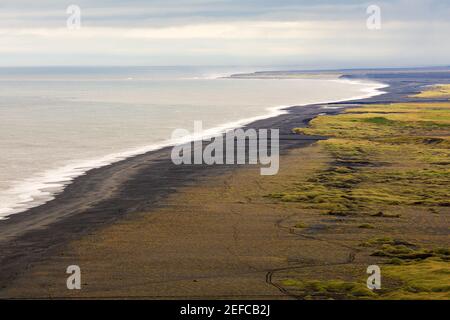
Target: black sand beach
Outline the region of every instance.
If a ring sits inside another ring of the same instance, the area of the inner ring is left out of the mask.
[[[68,243],[94,233],[99,229],[137,213],[165,206],[164,199],[176,193],[179,189],[196,185],[205,179],[212,179],[240,169],[242,166],[173,165],[170,159],[170,147],[124,160],[105,167],[91,170],[86,174],[77,178],[50,202],[22,213],[13,215],[8,219],[0,222],[0,297],[12,298],[1,293],[33,265],[47,259],[64,248]],[[290,113],[248,124],[247,128],[271,128],[280,130],[280,151],[282,156],[291,150],[309,146],[323,137],[306,136],[292,133],[293,128],[306,126],[310,120],[320,114],[336,114],[344,109],[369,104],[396,102],[417,101],[407,96],[419,92],[424,85],[450,82],[450,73],[446,70],[414,70],[373,72],[374,71],[344,71],[344,77],[352,79],[367,79],[389,84],[388,88],[382,89],[388,93],[379,96],[356,101],[288,108]],[[329,106],[341,108],[328,110]]]

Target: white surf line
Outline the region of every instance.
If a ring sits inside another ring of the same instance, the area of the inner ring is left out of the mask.
[[[271,108],[265,109],[269,112],[263,115],[251,117],[223,124],[219,126],[205,130],[199,134],[186,136],[175,140],[171,139],[126,151],[110,154],[100,158],[77,161],[55,169],[51,169],[37,174],[32,177],[16,183],[10,188],[2,192],[1,197],[7,196],[10,200],[3,200],[0,206],[0,220],[5,219],[11,215],[23,212],[27,210],[44,204],[54,199],[68,185],[76,178],[85,174],[92,169],[98,168],[112,164],[128,158],[164,148],[165,147],[181,144],[201,139],[207,139],[222,134],[228,130],[239,128],[253,122],[278,116],[289,112],[288,108],[293,106],[277,106]],[[316,104],[323,104],[357,100],[383,94],[384,92],[378,90],[389,86],[377,82],[359,81],[339,79],[328,80],[322,79],[317,79],[321,81],[335,81],[344,82],[350,84],[366,84],[369,86],[360,90],[365,93],[345,99],[331,100],[327,100],[315,103],[308,103],[296,105],[297,106],[304,106]]]

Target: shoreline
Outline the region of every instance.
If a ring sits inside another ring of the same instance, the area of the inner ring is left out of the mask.
[[[27,190],[27,192],[22,194],[22,198],[29,198],[20,202],[13,201],[7,206],[0,208],[0,221],[8,219],[12,215],[25,213],[26,211],[43,205],[55,199],[57,195],[61,193],[79,177],[88,174],[91,170],[107,166],[150,152],[156,151],[179,144],[188,143],[201,139],[206,139],[221,135],[226,131],[247,126],[258,121],[277,117],[284,114],[288,114],[290,109],[296,107],[304,107],[311,105],[338,103],[370,98],[386,93],[380,90],[389,86],[380,82],[329,78],[331,79],[317,79],[315,80],[338,82],[351,84],[366,84],[368,87],[361,90],[361,94],[344,99],[330,100],[326,100],[311,104],[298,104],[294,106],[284,106],[270,107],[266,109],[267,113],[260,115],[228,122],[222,124],[215,127],[204,130],[200,135],[191,135],[174,140],[170,139],[131,149],[113,153],[94,159],[77,160],[72,163],[64,166],[51,169],[36,174],[22,181],[13,184],[9,189],[5,190],[6,193],[11,190]],[[304,78],[298,78],[290,80],[301,80]],[[227,78],[232,78],[232,75]]]
[[[165,148],[124,160],[111,165],[91,170],[89,174],[79,177],[52,201],[11,217],[0,222],[0,264],[2,268],[0,275],[0,286],[4,288],[12,281],[35,263],[49,257],[71,241],[92,233],[99,228],[115,222],[131,213],[158,208],[162,200],[182,187],[196,185],[202,178],[211,178],[234,170],[238,170],[239,166],[208,166],[204,165],[178,166],[170,164],[170,147]],[[292,128],[307,125],[309,121],[321,113],[336,114],[347,108],[363,104],[375,103],[379,101],[392,101],[392,96],[405,96],[423,86],[426,82],[418,80],[405,85],[400,81],[391,81],[388,92],[380,96],[343,103],[317,104],[304,107],[290,107],[290,113],[259,120],[246,126],[256,128],[280,128],[280,154],[282,155],[292,148],[302,148],[322,139],[322,137],[292,134]],[[339,107],[339,109],[330,109],[325,107]]]

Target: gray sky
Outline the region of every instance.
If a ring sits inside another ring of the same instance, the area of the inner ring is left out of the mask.
[[[248,65],[271,66],[290,65],[307,68],[369,67],[450,65],[450,1],[426,0],[361,1],[347,0],[336,1],[268,0],[120,0],[13,0],[2,0],[0,4],[0,66],[32,65]],[[365,24],[369,15],[366,11],[369,5],[378,5],[381,10],[381,30],[369,30]],[[81,28],[76,30],[67,29],[66,23],[69,16],[66,12],[67,7],[73,4],[81,8]]]

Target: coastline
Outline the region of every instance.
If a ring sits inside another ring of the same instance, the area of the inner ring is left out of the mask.
[[[186,166],[178,167],[171,165],[168,157],[171,149],[167,147],[159,150],[127,159],[111,165],[91,170],[88,174],[78,178],[52,201],[18,215],[14,215],[0,223],[0,246],[2,254],[0,258],[2,268],[0,283],[3,288],[32,265],[50,256],[70,242],[91,233],[98,229],[136,212],[158,208],[160,201],[183,187],[195,185],[202,179],[209,179],[238,169],[231,166]],[[271,118],[261,119],[244,127],[258,128],[280,128],[280,149],[282,155],[290,150],[308,146],[323,138],[319,137],[292,134],[292,128],[306,125],[312,119],[321,113],[336,114],[345,108],[368,103],[373,103],[397,92],[400,87],[394,82],[387,93],[377,98],[370,98],[343,103],[336,102],[289,108],[290,113]],[[419,81],[402,90],[403,97],[424,84]]]
[[[266,113],[259,115],[224,123],[218,126],[204,130],[200,135],[191,135],[183,137],[179,139],[171,139],[119,152],[113,153],[94,159],[77,160],[70,164],[45,171],[28,178],[13,185],[4,192],[19,190],[26,190],[20,193],[20,202],[13,201],[8,205],[2,204],[0,211],[0,221],[7,219],[12,215],[23,213],[30,209],[43,205],[52,200],[77,178],[88,173],[90,170],[99,168],[113,164],[136,156],[155,151],[178,144],[189,143],[195,140],[212,138],[212,137],[223,134],[225,131],[247,126],[257,121],[273,118],[283,114],[287,114],[293,106],[279,106],[266,108]],[[320,101],[313,104],[324,104],[344,102],[370,98],[384,93],[381,89],[385,88],[389,85],[373,81],[365,81],[334,78],[321,78],[316,80],[346,83],[350,85],[355,84],[366,84],[368,87],[362,90],[360,95],[354,96],[344,99],[336,99]],[[304,107],[311,104],[296,104],[295,107]],[[232,78],[239,79],[238,75],[231,75],[225,78]],[[247,79],[257,80],[259,78],[244,77]],[[304,78],[294,78],[290,80],[301,80]]]

